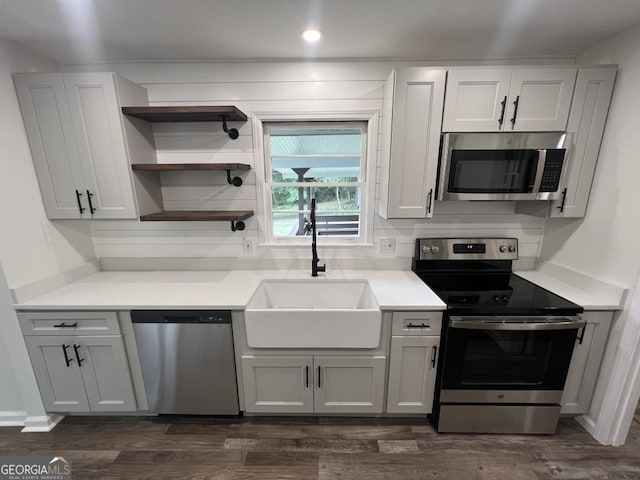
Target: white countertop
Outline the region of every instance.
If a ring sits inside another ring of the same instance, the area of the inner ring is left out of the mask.
[[[295,279],[315,281],[346,279],[367,279],[382,310],[445,310],[445,305],[412,271],[386,270],[354,270],[329,272],[313,279],[308,271],[258,270],[236,270],[232,271],[151,271],[129,272],[117,271],[99,272],[26,301],[14,305],[17,310],[117,310],[144,309],[220,309],[243,310],[261,281],[267,279]]]

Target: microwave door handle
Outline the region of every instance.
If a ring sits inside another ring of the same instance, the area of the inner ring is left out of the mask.
[[[534,180],[532,187],[531,193],[538,193],[540,189],[546,161],[547,149],[538,149],[538,159],[536,168],[536,172]]]

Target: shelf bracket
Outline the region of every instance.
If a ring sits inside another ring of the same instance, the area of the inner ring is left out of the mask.
[[[238,130],[234,128],[229,129],[226,122],[226,116],[222,116],[222,124],[224,132],[227,133],[230,138],[234,140],[238,138],[239,134]]]
[[[245,223],[242,221],[236,221],[238,222],[231,221],[231,229],[233,232],[237,231],[241,231],[245,229]]]
[[[237,187],[241,186],[243,182],[241,177],[236,176],[232,178],[231,175],[231,170],[228,169],[226,170],[227,174],[227,180],[228,184],[231,184]]]

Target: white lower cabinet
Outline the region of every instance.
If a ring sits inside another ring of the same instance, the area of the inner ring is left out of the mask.
[[[387,412],[392,413],[431,413],[434,395],[437,364],[437,349],[439,345],[440,337],[428,336],[393,336],[391,342]]]
[[[246,413],[383,413],[386,360],[385,356],[267,356],[242,355],[243,382]]]
[[[27,348],[45,408],[49,412],[69,413],[74,412],[136,412],[137,405],[126,352],[122,336],[114,313],[51,312],[41,313],[20,313],[19,317]],[[89,318],[95,318],[97,332],[103,330],[113,334],[82,335],[91,329]],[[38,322],[54,323],[51,328],[54,332],[47,334],[41,333],[48,330],[48,324]],[[42,328],[33,328],[34,325],[42,325]]]
[[[607,311],[593,311],[583,313],[583,318],[587,323],[586,327],[578,333],[569,369],[561,402],[561,414],[587,414],[590,406],[613,317],[613,312]]]
[[[431,413],[433,404],[442,318],[442,312],[394,312],[393,317],[388,387],[387,408],[387,413],[426,414]]]

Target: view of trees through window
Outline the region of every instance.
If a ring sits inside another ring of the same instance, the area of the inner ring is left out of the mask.
[[[275,124],[267,128],[269,149],[272,226],[274,236],[301,236],[309,234],[310,207],[311,199],[316,198],[317,228],[319,235],[343,235],[356,236],[360,234],[361,193],[362,189],[363,126],[332,124],[279,125]]]

